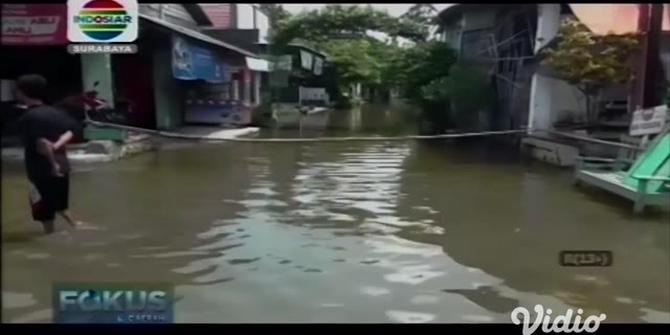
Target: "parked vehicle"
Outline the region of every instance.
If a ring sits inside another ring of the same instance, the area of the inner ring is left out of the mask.
[[[89,119],[95,121],[121,124],[125,124],[129,121],[129,116],[132,111],[132,103],[126,99],[120,99],[115,102],[115,107],[113,107],[104,99],[98,97],[98,91],[94,88],[98,86],[99,82],[95,82],[93,90],[86,91],[82,94],[73,95],[65,98],[60,102],[55,105],[63,109],[76,119],[82,121]]]

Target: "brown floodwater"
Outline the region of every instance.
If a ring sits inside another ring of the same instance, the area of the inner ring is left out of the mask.
[[[670,212],[657,209],[642,217],[632,216],[632,204],[596,190],[574,188],[568,171],[524,159],[511,144],[479,140],[437,141],[313,143],[240,143],[188,145],[140,155],[112,163],[76,165],[72,177],[71,209],[96,229],[71,231],[60,221],[56,235],[42,236],[39,225],[30,221],[27,198],[28,185],[21,164],[4,162],[2,174],[2,322],[51,322],[51,286],[56,282],[171,282],[176,290],[175,318],[177,322],[354,322],[510,322],[509,314],[515,307],[542,304],[560,313],[569,308],[584,308],[584,314],[607,313],[607,322],[670,322]],[[333,114],[329,130],[304,131],[301,136],[403,133],[407,120],[381,108]],[[613,266],[605,268],[571,268],[558,266],[560,250],[612,250]],[[300,136],[296,131],[266,131],[261,136]]]

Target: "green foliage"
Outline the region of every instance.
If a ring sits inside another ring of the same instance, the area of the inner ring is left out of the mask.
[[[409,8],[406,13],[405,13],[399,18],[405,21],[410,22],[420,27],[421,31],[425,36],[429,36],[429,30],[431,25],[435,25],[437,22],[437,9],[431,4],[416,4]]]
[[[477,126],[479,111],[489,109],[495,101],[495,95],[487,80],[486,76],[479,68],[462,63],[458,63],[451,66],[448,76],[439,77],[421,87],[421,105],[425,111],[425,115],[434,122],[444,126],[447,122],[460,128],[473,128]]]
[[[627,34],[617,35],[613,34],[601,35],[593,34],[584,24],[574,20],[567,20],[562,23],[557,36],[558,43],[555,47],[547,49],[543,53],[546,57],[542,64],[548,65],[558,76],[576,87],[585,95],[587,108],[586,113],[588,122],[595,121],[597,112],[597,103],[594,99],[602,89],[613,84],[625,84],[632,79],[633,73],[630,61],[638,46],[638,41],[635,34]]]
[[[376,10],[369,6],[351,6],[329,5],[319,11],[315,10],[294,16],[282,22],[272,40],[274,46],[281,55],[282,46],[298,40],[305,41],[328,55],[328,60],[336,66],[339,87],[345,93],[351,85],[358,83],[378,91],[394,88],[399,88],[402,95],[425,111],[424,116],[439,126],[436,131],[441,131],[447,123],[449,106],[452,99],[465,108],[485,103],[486,99],[470,98],[474,94],[485,92],[476,75],[467,69],[455,68],[452,74],[456,79],[449,79],[450,71],[456,60],[456,54],[446,43],[434,41],[426,41],[430,26],[434,24],[436,10],[429,4],[416,4],[401,17],[394,17],[385,12]],[[367,31],[384,32],[392,38],[390,43],[377,40],[368,36]],[[416,44],[411,47],[401,47],[396,42],[396,37],[410,38]],[[340,106],[348,105],[348,100],[341,96]],[[460,88],[461,83],[465,83],[466,90]]]
[[[453,66],[450,70],[449,76],[445,81],[445,87],[446,95],[450,97],[454,105],[460,110],[474,112],[491,107],[495,100],[494,92],[488,82],[485,74],[479,68],[465,64],[460,63]]]
[[[562,78],[574,85],[587,94],[594,94],[604,87],[616,83],[625,83],[632,79],[632,71],[630,63],[630,58],[636,50],[638,42],[635,34],[616,35],[610,34],[600,36],[594,34],[583,24],[574,20],[567,20],[562,23],[558,35],[558,43],[555,48],[550,48],[544,51],[546,58],[543,63],[550,67]]]
[[[414,48],[407,49],[397,55],[392,61],[388,75],[395,84],[399,85],[404,96],[417,103],[420,103],[428,99],[424,96],[423,87],[449,75],[449,71],[456,59],[456,53],[444,42],[434,42],[418,43]]]
[[[291,17],[290,13],[285,10],[281,4],[267,3],[260,3],[259,6],[259,10],[263,13],[268,16],[269,23],[271,31],[275,31],[282,24]]]
[[[376,10],[369,6],[344,6],[338,4],[328,5],[322,9],[302,13],[289,19],[279,26],[277,33],[273,39],[273,43],[281,45],[287,44],[297,38],[323,43],[333,39],[343,37],[347,39],[365,38],[367,30],[383,32],[391,36],[400,36],[414,40],[425,40],[426,34],[422,26],[410,20],[402,20],[394,17],[383,11]]]
[[[329,61],[333,63],[338,70],[341,86],[347,86],[356,82],[364,83],[369,85],[380,84],[381,80],[381,64],[375,54],[378,48],[375,44],[375,42],[363,39],[357,40],[335,40],[318,46],[329,56]]]

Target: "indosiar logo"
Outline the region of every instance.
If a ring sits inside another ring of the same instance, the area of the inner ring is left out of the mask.
[[[136,0],[68,0],[68,39],[72,42],[99,42],[103,43],[116,42],[132,42],[137,39],[138,31],[138,6]]]
[[[57,284],[54,288],[54,322],[59,323],[168,323],[173,322],[173,291],[170,286],[163,284]]]

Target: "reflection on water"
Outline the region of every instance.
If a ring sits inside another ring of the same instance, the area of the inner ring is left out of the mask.
[[[26,196],[27,184],[20,166],[5,164],[2,177],[3,267],[3,322],[49,322],[52,282],[169,281],[177,286],[176,320],[187,322],[508,322],[511,309],[540,303],[557,311],[579,306],[588,314],[605,312],[610,322],[670,322],[670,215],[661,211],[646,217],[632,217],[628,204],[615,198],[577,191],[570,186],[570,173],[519,159],[508,146],[487,142],[438,142],[404,142],[240,144],[193,146],[147,154],[117,162],[78,169],[73,174],[72,208],[99,230],[69,231],[63,226],[55,236],[41,236],[38,225],[30,223]],[[383,110],[365,110],[333,115],[334,128],[328,134],[377,133],[389,118],[404,119]],[[557,259],[560,249],[612,249],[615,263],[611,268],[560,268]],[[296,136],[288,131],[278,136]]]

